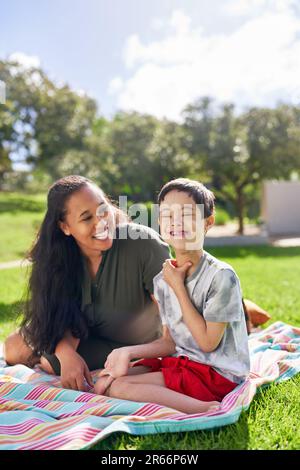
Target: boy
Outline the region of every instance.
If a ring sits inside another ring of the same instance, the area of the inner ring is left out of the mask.
[[[162,238],[175,250],[176,260],[165,260],[162,271],[154,278],[154,296],[158,304],[163,327],[163,336],[154,342],[143,345],[131,346],[114,350],[108,357],[95,388],[96,393],[130,400],[157,403],[187,413],[197,413],[216,408],[222,399],[247,377],[250,366],[247,331],[242,302],[239,279],[231,266],[216,259],[203,249],[204,236],[214,222],[214,194],[197,181],[180,178],[169,182],[163,187],[158,197],[160,209],[159,220]],[[133,358],[142,358],[139,362],[132,363]]]

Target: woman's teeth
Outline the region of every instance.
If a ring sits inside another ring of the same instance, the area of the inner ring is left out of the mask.
[[[100,232],[93,236],[93,238],[100,240],[105,239],[107,238],[108,234],[108,229],[107,229],[102,232]]]

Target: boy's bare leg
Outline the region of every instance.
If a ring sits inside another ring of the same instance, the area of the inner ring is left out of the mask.
[[[127,376],[118,378],[113,381],[106,393],[107,396],[140,402],[145,402],[156,403],[163,406],[169,407],[184,413],[191,414],[204,412],[210,409],[216,409],[219,407],[220,403],[216,401],[209,402],[205,402],[166,388],[162,372],[153,372],[134,376]]]
[[[96,394],[103,395],[104,395],[109,386],[112,384],[113,380],[115,380],[114,378],[108,375],[104,376],[102,376],[98,378],[94,388]],[[132,376],[142,374],[146,374],[144,373],[150,372],[151,369],[149,367],[141,366],[135,366],[137,367],[133,367],[128,370],[128,375],[126,376]]]

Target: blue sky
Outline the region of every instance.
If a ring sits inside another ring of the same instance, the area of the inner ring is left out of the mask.
[[[118,109],[132,109],[180,120],[180,112],[187,103],[202,95],[213,95],[219,102],[232,101],[242,108],[251,105],[273,105],[279,100],[295,103],[300,102],[300,15],[296,0],[79,0],[0,0],[0,58],[16,57],[23,65],[38,64],[58,83],[68,82],[76,91],[84,90],[98,101],[100,112],[109,117]]]

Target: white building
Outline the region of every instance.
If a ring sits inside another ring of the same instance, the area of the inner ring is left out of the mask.
[[[275,236],[288,235],[286,236],[300,235],[300,181],[267,181],[263,183],[262,201],[261,210],[265,228],[268,236]]]

